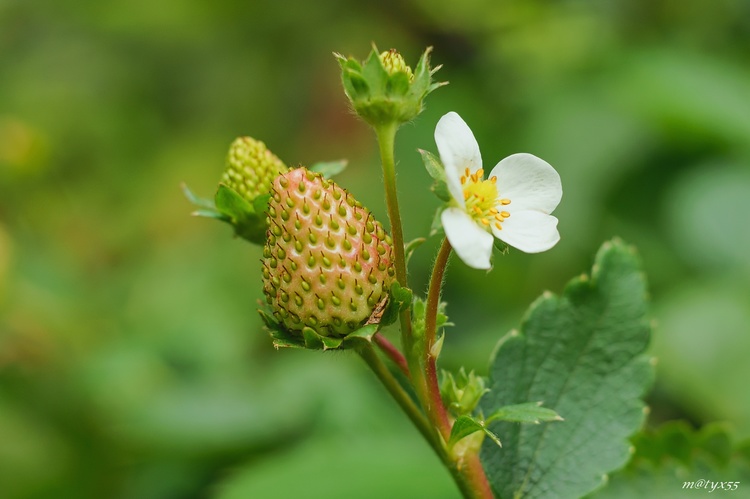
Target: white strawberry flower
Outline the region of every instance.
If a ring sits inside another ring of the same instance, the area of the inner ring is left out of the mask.
[[[560,239],[557,227],[558,219],[550,214],[558,205],[562,196],[561,179],[553,167],[538,157],[524,153],[513,154],[500,161],[485,180],[479,147],[469,127],[457,113],[449,112],[440,119],[435,129],[435,139],[441,160],[445,169],[447,186],[452,197],[449,207],[442,212],[441,219],[446,236],[458,256],[469,266],[478,269],[489,269],[493,245],[493,236],[526,253],[538,253],[552,248]]]

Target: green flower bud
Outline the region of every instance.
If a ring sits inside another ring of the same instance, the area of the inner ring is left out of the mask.
[[[485,380],[480,376],[478,376],[472,371],[467,375],[463,367],[461,367],[455,379],[453,374],[447,371],[442,371],[442,377],[440,387],[441,395],[444,402],[455,418],[464,415],[471,415],[484,394],[490,390],[485,387]]]
[[[270,192],[271,184],[276,177],[288,170],[282,161],[268,149],[264,143],[249,137],[238,137],[230,146],[226,161],[226,167],[221,179],[221,183],[232,189],[248,202],[252,204],[256,197]]]
[[[304,168],[297,168],[277,177],[272,186],[272,195],[268,204],[269,227],[263,255],[263,281],[266,298],[276,322],[288,330],[301,335],[308,327],[321,337],[342,338],[366,325],[379,322],[376,311],[385,305],[394,276],[392,241],[368,210],[334,182]]]
[[[249,137],[240,137],[233,141],[227,154],[226,167],[221,179],[212,205],[204,202],[199,202],[203,209],[199,210],[197,214],[221,220],[233,226],[236,235],[255,244],[264,244],[267,226],[265,213],[272,183],[276,177],[288,170],[281,160],[266,148],[264,143]]]
[[[335,54],[342,68],[342,80],[345,92],[350,101],[355,112],[370,125],[374,127],[386,126],[394,124],[398,125],[410,121],[422,111],[424,98],[431,92],[446,83],[433,81],[432,76],[440,67],[430,68],[429,59],[431,48],[426,49],[413,72],[405,62],[402,56],[394,49],[380,53],[374,47],[368,58],[361,63],[353,58]]]

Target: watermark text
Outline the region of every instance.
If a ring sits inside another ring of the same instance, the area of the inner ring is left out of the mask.
[[[716,482],[705,479],[701,479],[694,481],[687,481],[683,482],[682,489],[702,489],[707,491],[710,493],[716,491],[716,490],[729,491],[737,490],[740,484],[740,481],[724,482]]]

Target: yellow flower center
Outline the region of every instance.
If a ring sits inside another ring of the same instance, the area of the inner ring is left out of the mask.
[[[467,213],[475,220],[489,231],[492,224],[499,230],[503,229],[501,223],[510,216],[510,212],[497,210],[497,206],[507,206],[511,201],[505,198],[498,199],[497,181],[497,177],[494,176],[486,180],[483,179],[483,170],[481,169],[472,174],[468,167],[460,179],[463,191],[466,208]]]

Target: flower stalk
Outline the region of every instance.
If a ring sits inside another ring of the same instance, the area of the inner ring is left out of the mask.
[[[387,345],[379,344],[403,372],[404,368],[401,358],[405,359],[407,375],[411,380],[418,398],[426,413],[426,420],[420,411],[418,418],[410,413],[412,408],[399,400],[400,392],[391,386],[391,380],[381,372],[375,371],[377,375],[406,411],[451,473],[464,497],[475,499],[490,499],[494,497],[477,454],[464,455],[457,458],[447,453],[446,444],[450,436],[452,424],[441,396],[437,375],[436,356],[433,352],[437,331],[437,318],[444,275],[452,249],[450,242],[445,239],[438,254],[433,270],[426,309],[424,334],[420,338],[413,335],[410,307],[400,313],[401,334],[405,356],[399,357]],[[401,286],[408,287],[404,242],[397,192],[394,153],[395,136],[398,126],[393,124],[375,127],[379,145],[388,212],[394,249],[394,262],[397,280]],[[382,369],[382,362],[376,363],[372,351],[361,351],[360,353],[373,370]],[[424,420],[429,422],[427,432],[422,425]],[[375,335],[377,343],[380,335]]]
[[[385,191],[385,196],[394,250],[394,260],[396,279],[401,286],[408,287],[408,278],[407,274],[403,232],[397,192],[394,152],[395,140],[398,125],[393,123],[375,127],[379,146]],[[428,392],[424,373],[421,367],[419,358],[415,353],[415,339],[412,334],[412,324],[410,307],[406,307],[399,315],[402,342],[409,373],[419,400],[425,407],[429,407],[428,400]]]
[[[441,245],[438,255],[434,264],[428,294],[425,314],[424,351],[423,363],[425,367],[427,385],[430,401],[430,407],[435,414],[434,418],[439,425],[439,429],[446,442],[450,436],[451,426],[447,411],[441,397],[437,374],[437,357],[433,351],[437,332],[437,318],[444,275],[452,249],[450,243],[446,237]]]
[[[394,245],[394,256],[397,280],[402,287],[408,287],[404,246],[404,239],[397,193],[394,152],[395,140],[398,124],[390,123],[375,128],[378,141],[384,179],[385,197],[391,229],[391,235]]]

